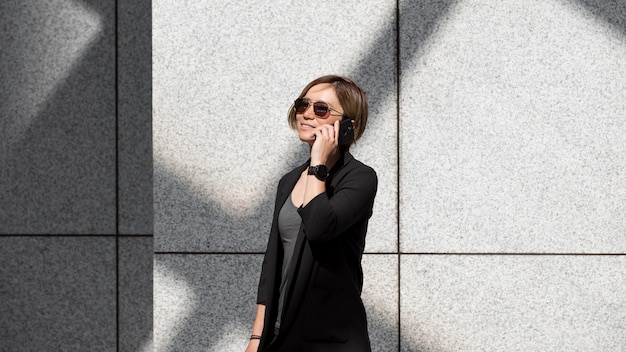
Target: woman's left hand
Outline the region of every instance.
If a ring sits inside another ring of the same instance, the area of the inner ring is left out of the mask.
[[[315,140],[311,148],[311,165],[315,165],[326,164],[330,156],[338,149],[339,121],[335,121],[335,124],[324,124],[318,127],[315,132]]]

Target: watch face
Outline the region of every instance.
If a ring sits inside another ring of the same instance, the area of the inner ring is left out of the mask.
[[[317,179],[324,180],[326,179],[328,175],[328,171],[325,165],[318,165],[316,166],[310,166],[308,170],[308,175],[315,175]]]

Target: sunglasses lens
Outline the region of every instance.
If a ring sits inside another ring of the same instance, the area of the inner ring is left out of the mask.
[[[330,110],[329,106],[325,103],[321,102],[314,102],[313,105],[313,110],[315,115],[320,118],[325,118],[329,115]],[[297,114],[301,114],[305,112],[308,108],[310,104],[310,101],[300,98],[295,100],[294,104],[294,108]]]
[[[326,117],[329,112],[329,106],[326,104],[321,102],[318,102],[314,103],[314,111],[315,115],[322,118]]]
[[[308,107],[309,106],[309,102],[305,100],[301,99],[296,99],[294,103],[294,107],[296,112],[299,113],[304,113]]]

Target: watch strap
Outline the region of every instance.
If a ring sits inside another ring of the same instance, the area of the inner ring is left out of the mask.
[[[309,175],[313,175],[318,179],[322,181],[325,181],[329,175],[329,174],[328,170],[326,166],[322,164],[322,165],[309,166],[307,174]]]

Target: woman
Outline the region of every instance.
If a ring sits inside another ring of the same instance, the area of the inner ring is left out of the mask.
[[[366,126],[368,110],[365,94],[355,83],[343,77],[330,75],[318,78],[307,85],[291,108],[288,117],[289,125],[298,132],[299,138],[310,145],[310,159],[304,164],[285,175],[279,182],[272,225],[259,283],[256,316],[247,352],[261,352],[278,351],[299,352],[370,351],[366,314],[360,297],[363,281],[361,262],[368,222],[371,215],[377,187],[377,177],[374,170],[355,159],[348,151],[351,141],[344,145],[338,144],[340,121],[346,119],[352,122],[355,141],[361,136]]]

